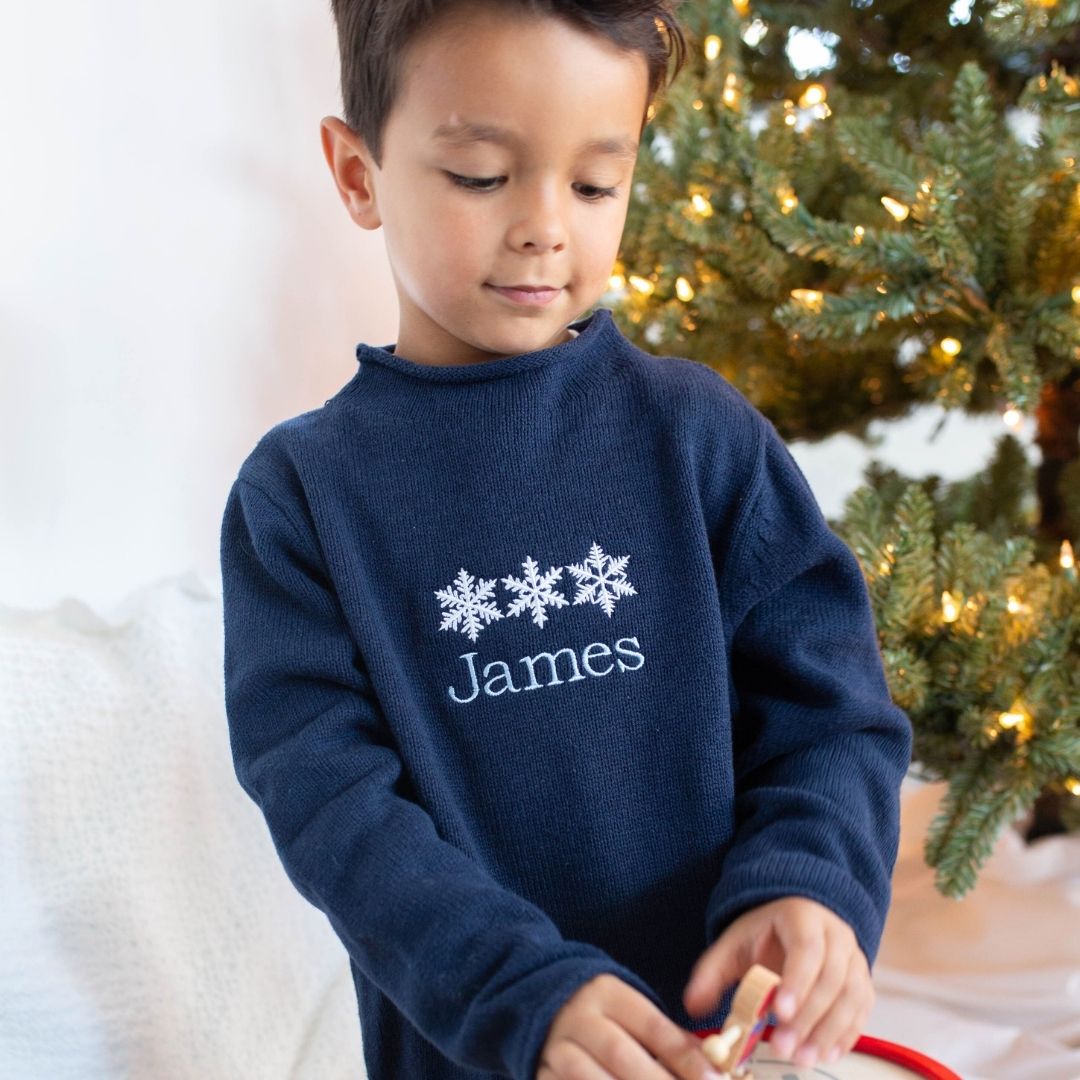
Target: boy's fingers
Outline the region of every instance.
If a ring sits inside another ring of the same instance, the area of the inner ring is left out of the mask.
[[[619,1077],[639,1077],[658,1080],[668,1080],[669,1075],[684,1080],[708,1080],[716,1074],[702,1048],[702,1039],[681,1027],[630,986],[625,986],[626,1002],[620,1002],[617,1022],[639,1045],[638,1050],[655,1056],[659,1061],[649,1061],[639,1066],[637,1061],[627,1062],[622,1072],[612,1068],[613,1059],[609,1056],[600,1058],[602,1064]]]
[[[730,928],[707,949],[694,966],[683,994],[683,1004],[689,1014],[700,1015],[710,1011],[717,1005],[724,989],[741,978],[751,966],[747,954],[747,941],[738,932],[732,934]]]
[[[845,989],[850,963],[850,953],[834,948],[823,950],[820,959],[820,967],[809,993],[802,1002],[794,1019],[782,1027],[773,1041],[782,1057],[791,1057],[792,1037],[796,1064],[813,1065],[804,1054],[800,1055],[799,1050],[812,1044],[818,1058],[824,1048],[808,1038],[810,1034],[830,1011]]]
[[[844,1053],[850,1044],[846,1042],[849,1032],[859,1019],[865,999],[864,988],[856,962],[860,958],[853,954],[844,983],[833,1004],[827,1008],[818,1024],[810,1029],[803,1042],[816,1048],[818,1061],[828,1061],[829,1052],[835,1048]]]

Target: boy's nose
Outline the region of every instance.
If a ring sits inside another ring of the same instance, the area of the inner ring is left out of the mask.
[[[557,249],[565,244],[566,238],[565,208],[557,194],[547,190],[534,191],[523,195],[516,207],[517,212],[510,228],[510,242],[518,249],[545,250]]]

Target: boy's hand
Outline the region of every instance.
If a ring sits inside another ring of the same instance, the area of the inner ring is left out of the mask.
[[[780,1022],[768,1043],[780,1057],[809,1068],[819,1061],[831,1063],[853,1047],[874,1004],[874,993],[866,959],[847,923],[823,905],[804,897],[784,897],[741,914],[709,947],[694,966],[682,1001],[690,1016],[704,1015],[716,1008],[724,988],[739,980],[754,963],[760,963],[782,975],[772,1007]]]
[[[701,1048],[701,1039],[675,1024],[642,993],[612,974],[601,974],[580,987],[556,1013],[541,1053],[536,1080],[671,1080],[720,1080]]]

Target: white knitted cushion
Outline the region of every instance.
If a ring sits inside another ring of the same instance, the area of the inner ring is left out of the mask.
[[[323,915],[301,897],[285,876],[260,813],[240,787],[232,769],[223,701],[221,601],[192,572],[139,589],[104,617],[73,598],[41,612],[0,606],[0,881],[0,1076],[29,1080],[295,1078],[356,1080],[365,1076],[359,1025],[346,953]]]

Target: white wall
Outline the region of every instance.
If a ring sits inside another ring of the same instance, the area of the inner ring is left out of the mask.
[[[115,0],[92,4],[63,0],[58,4],[21,4],[6,14],[0,38],[0,126],[5,148],[0,191],[0,604],[44,608],[71,594],[103,610],[149,580],[194,568],[216,591],[218,528],[228,488],[243,457],[263,432],[279,420],[319,405],[353,375],[357,340],[386,345],[397,337],[397,305],[381,235],[352,226],[332,184],[318,138],[321,116],[341,113],[335,37],[327,0],[316,3],[192,0],[179,6]],[[967,475],[985,460],[1002,423],[951,417],[937,445],[925,443],[937,409],[891,429],[879,455],[914,473],[935,470],[949,477]],[[815,447],[793,447],[827,513],[836,515],[871,451],[841,437]]]

